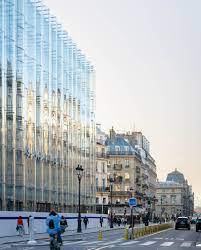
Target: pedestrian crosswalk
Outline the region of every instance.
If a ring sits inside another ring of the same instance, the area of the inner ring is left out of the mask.
[[[132,240],[126,241],[122,239],[120,239],[112,241],[107,240],[103,241],[90,241],[84,240],[86,241],[65,242],[63,243],[64,247],[66,245],[78,245],[84,249],[88,249],[88,247],[99,247],[106,248],[104,247],[113,248],[120,248],[128,246],[129,247],[133,246],[150,247],[156,246],[161,247],[174,247],[175,244],[178,247],[184,248],[188,248],[195,247],[201,249],[201,242],[181,241],[171,241],[165,240],[161,238],[160,240]],[[92,248],[95,249],[97,248]]]

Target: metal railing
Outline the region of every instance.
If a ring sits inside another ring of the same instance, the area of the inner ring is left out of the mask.
[[[106,153],[100,152],[96,152],[96,157],[101,158],[106,158],[107,157]]]

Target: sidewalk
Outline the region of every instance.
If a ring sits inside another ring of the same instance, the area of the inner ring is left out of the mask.
[[[82,239],[81,237],[85,234],[93,233],[97,233],[100,230],[104,231],[121,230],[125,228],[124,226],[115,226],[115,227],[111,229],[109,226],[103,227],[98,226],[98,227],[86,229],[87,230],[83,229],[82,233],[77,233],[77,230],[67,230],[63,235],[62,233],[62,238],[65,238],[69,236],[73,236],[74,237],[69,240],[77,240]],[[14,236],[4,237],[0,238],[0,245],[7,244],[11,244],[16,243],[25,242],[29,241],[29,235],[24,235],[23,237],[16,235],[18,236]],[[44,233],[42,234],[35,234],[35,240],[39,243],[43,241],[48,239],[48,234]],[[134,227],[136,228],[140,228],[144,227],[144,224],[138,224]]]

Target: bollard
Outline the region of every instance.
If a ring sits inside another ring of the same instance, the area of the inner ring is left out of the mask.
[[[132,228],[129,228],[129,238],[130,240],[134,239],[134,231],[132,231]]]
[[[138,230],[135,230],[134,235],[135,240],[137,237],[138,239]]]
[[[29,220],[29,232],[30,232],[28,244],[36,244],[37,243],[34,238],[34,217],[31,216]]]
[[[128,240],[128,233],[129,231],[127,227],[125,227],[124,234],[124,240]]]
[[[98,236],[98,240],[103,240],[103,235],[102,230],[99,230]]]

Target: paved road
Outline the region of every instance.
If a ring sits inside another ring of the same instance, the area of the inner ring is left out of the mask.
[[[105,232],[104,236],[102,241],[98,241],[97,237],[97,233],[92,233],[88,235],[83,236],[81,241],[76,239],[74,242],[64,239],[64,245],[61,249],[65,250],[69,249],[74,250],[94,250],[109,249],[113,249],[118,250],[123,249],[146,250],[144,249],[154,250],[168,249],[170,250],[199,249],[201,250],[201,233],[195,232],[195,228],[193,226],[190,231],[186,230],[180,230],[176,231],[173,229],[135,240],[124,241],[123,236],[123,230],[119,230],[110,232]],[[24,247],[11,248],[8,244],[7,248],[3,248],[1,249],[24,250],[45,250],[50,249],[46,246],[34,247],[30,248]]]

